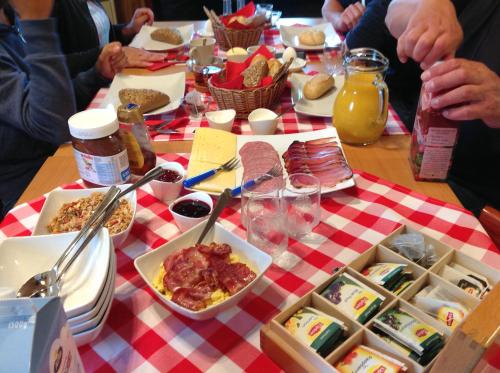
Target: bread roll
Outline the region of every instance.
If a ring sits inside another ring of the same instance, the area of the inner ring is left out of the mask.
[[[175,45],[181,44],[183,43],[183,39],[180,33],[177,29],[166,28],[162,28],[156,30],[151,33],[151,39],[162,42]]]
[[[260,54],[258,54],[254,56],[251,61],[250,66],[253,65],[259,61],[265,61],[267,64],[267,59],[264,55]]]
[[[333,77],[326,74],[321,73],[316,75],[305,84],[303,89],[303,93],[306,99],[313,100],[317,99],[324,95],[328,91],[335,85],[335,81]]]
[[[139,110],[144,114],[166,105],[170,104],[170,100],[169,96],[159,91],[154,90],[150,89],[135,89],[130,88],[126,89],[121,89],[118,94],[121,103],[125,105],[131,103],[135,104],[139,106]]]
[[[276,58],[272,58],[268,60],[267,63],[269,70],[268,75],[272,77],[279,71],[282,65]]]
[[[326,36],[325,36],[324,32],[317,30],[311,30],[303,32],[299,36],[299,41],[301,44],[314,46],[324,44]]]

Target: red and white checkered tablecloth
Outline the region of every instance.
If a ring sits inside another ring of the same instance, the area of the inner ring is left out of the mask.
[[[293,111],[291,100],[291,91],[288,87],[281,98],[280,104],[276,109],[277,113],[286,112],[279,120],[277,134],[305,132],[324,129],[331,125],[331,118],[324,118],[298,114]],[[208,127],[208,123],[204,116],[200,116],[197,118],[191,116],[189,125],[178,129],[178,133],[167,135],[157,135],[154,140],[189,140],[193,139],[193,133],[196,128],[201,127]],[[384,135],[405,135],[409,133],[405,126],[393,108],[389,106],[388,120],[384,131]],[[279,53],[283,51],[283,45],[278,30],[265,30],[261,38],[261,42],[275,47]],[[155,116],[155,119],[169,120],[186,116],[190,114],[186,106],[182,105],[176,111],[167,114]],[[233,133],[248,135],[252,134],[248,121],[236,119],[233,128]],[[98,108],[103,106],[103,101],[108,91],[107,89],[101,89],[90,104],[89,108]],[[202,94],[203,101],[208,111],[217,110],[217,105],[209,94]],[[306,52],[307,60],[316,62],[322,60],[322,52],[313,52]],[[193,79],[186,79],[186,93],[195,89]],[[216,52],[220,54],[225,54],[221,51]]]
[[[290,133],[306,132],[324,129],[332,125],[331,118],[325,118],[303,115],[295,113],[292,107],[290,89],[287,87],[279,105],[276,109],[277,113],[286,112],[279,119],[277,134]],[[208,122],[204,116],[200,114],[198,118],[191,116],[189,124],[185,127],[181,127],[177,129],[178,133],[166,135],[159,135],[155,136],[155,140],[192,140],[194,135],[194,130],[199,127],[209,127]],[[400,135],[409,134],[404,124],[392,107],[389,107],[388,120],[384,131],[384,135]],[[186,105],[181,105],[176,111],[166,114],[154,116],[154,119],[170,120],[191,115]],[[233,125],[232,133],[250,135],[253,133],[247,120],[236,119]],[[109,89],[101,89],[97,94],[89,106],[89,108],[98,108],[103,106],[103,101]],[[207,111],[218,110],[216,103],[209,94],[202,94],[202,98]],[[194,80],[186,80],[186,93],[194,89]]]
[[[252,292],[235,307],[224,312],[214,319],[205,321],[194,321],[174,313],[160,301],[142,280],[133,265],[134,258],[159,246],[180,234],[166,206],[154,197],[149,186],[142,187],[137,194],[137,215],[130,235],[122,247],[117,248],[117,276],[115,294],[110,315],[102,332],[95,341],[79,349],[86,370],[90,372],[163,372],[167,371],[190,372],[272,372],[280,370],[259,348],[259,329],[282,309],[289,305],[328,277],[333,269],[349,262],[404,223],[411,224],[431,236],[500,270],[500,256],[475,217],[462,208],[427,197],[364,172],[355,172],[356,187],[322,197],[322,221],[314,230],[318,239],[308,245],[292,240],[288,250],[296,265],[288,271],[273,265],[255,286]],[[0,225],[0,237],[30,235],[45,199],[41,198],[16,207]],[[220,217],[224,226],[244,238],[245,232],[240,223],[239,206],[236,200]],[[185,155],[170,154],[162,157],[167,160],[178,161],[186,166],[188,160]],[[81,183],[74,183],[63,188],[82,188]]]

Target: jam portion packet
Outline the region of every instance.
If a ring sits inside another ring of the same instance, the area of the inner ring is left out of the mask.
[[[355,319],[359,322],[363,324],[371,318],[378,310],[385,299],[385,297],[348,274],[344,273],[335,279],[321,294],[330,301],[341,311],[348,316]]]
[[[374,372],[395,373],[404,372],[408,369],[403,363],[395,359],[380,352],[363,345],[357,345],[350,350],[340,361],[335,364],[335,368],[341,373],[364,372]]]
[[[285,322],[284,327],[295,337],[304,344],[311,347],[319,354],[324,357],[328,355],[334,349],[344,340],[344,335],[347,330],[347,328],[343,322],[312,307],[304,307],[298,311]]]
[[[393,308],[384,312],[374,320],[375,327],[384,332],[416,353],[421,356],[430,351],[436,349],[441,349],[445,343],[441,333],[431,326],[421,321],[415,317],[397,308]]]

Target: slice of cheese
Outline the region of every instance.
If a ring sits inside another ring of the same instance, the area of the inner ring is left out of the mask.
[[[207,128],[198,128],[194,136],[192,150],[187,172],[188,177],[193,177],[211,169],[217,168],[232,158],[236,156],[237,146],[237,138],[234,134],[224,131]],[[209,192],[221,192],[226,188],[234,188],[236,185],[236,170],[230,171],[223,171],[194,186],[197,190],[203,190]]]

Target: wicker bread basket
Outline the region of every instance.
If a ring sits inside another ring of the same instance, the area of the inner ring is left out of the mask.
[[[280,79],[268,86],[259,88],[238,90],[232,89],[219,88],[212,85],[210,79],[208,82],[208,87],[212,97],[214,98],[220,110],[229,109],[234,109],[236,112],[236,117],[242,119],[246,119],[249,113],[258,108],[266,108],[271,109],[280,98],[286,86],[287,74],[284,74]]]
[[[240,30],[236,29],[231,29],[219,24],[215,23],[213,27],[215,38],[217,42],[221,49],[225,51],[233,47],[240,47],[245,49],[251,46],[259,44],[260,37],[264,29],[264,25],[257,28]],[[227,35],[227,39],[226,38],[225,34]],[[228,43],[228,38],[230,43]]]

